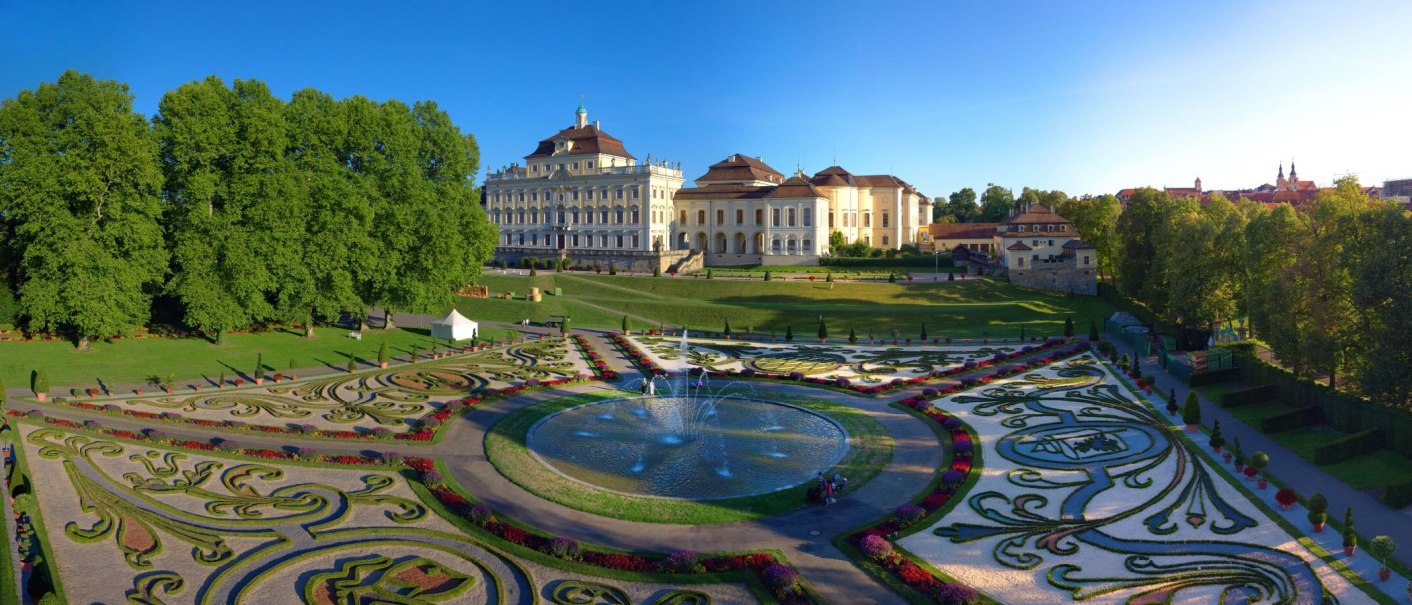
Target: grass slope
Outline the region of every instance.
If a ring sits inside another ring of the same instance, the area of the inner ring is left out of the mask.
[[[66,395],[69,388],[96,387],[100,381],[112,385],[145,384],[150,376],[174,375],[178,385],[198,383],[205,377],[214,382],[223,371],[228,379],[238,377],[239,373],[253,374],[257,358],[261,353],[268,372],[286,371],[292,366],[298,369],[318,368],[322,371],[346,369],[348,355],[352,354],[367,363],[375,362],[379,347],[386,342],[393,356],[404,357],[414,344],[425,354],[433,343],[426,329],[369,330],[359,342],[346,337],[348,329],[316,328],[316,339],[305,339],[300,331],[286,330],[228,335],[225,344],[218,346],[200,338],[172,338],[126,339],[95,343],[90,351],[78,351],[71,343],[63,341],[0,341],[0,376],[8,389],[29,389],[32,370],[43,366],[48,372],[53,396]],[[504,336],[500,330],[486,329],[481,334],[487,338]]]
[[[728,317],[735,332],[751,328],[758,333],[782,333],[791,326],[798,337],[812,337],[817,331],[817,316],[823,315],[832,338],[846,338],[851,327],[860,337],[888,337],[895,328],[903,336],[916,337],[925,322],[929,338],[1016,337],[1023,326],[1029,336],[1062,334],[1065,317],[1073,316],[1076,331],[1085,332],[1089,319],[1100,322],[1113,312],[1103,299],[1030,290],[987,279],[912,284],[866,283],[829,283],[798,280],[762,282],[684,277],[661,278],[544,272],[537,276],[486,275],[481,280],[493,293],[516,292],[521,300],[461,298],[457,309],[472,319],[498,321],[541,320],[550,315],[570,315],[576,327],[617,328],[624,313],[633,316],[638,329],[647,328],[639,318],[650,319],[670,328],[685,325],[694,330],[720,331]],[[564,296],[546,296],[540,304],[522,300],[532,285],[548,292],[562,287]]]

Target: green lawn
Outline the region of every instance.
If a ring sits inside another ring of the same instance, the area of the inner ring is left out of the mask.
[[[262,354],[268,372],[285,371],[292,367],[299,369],[321,368],[323,372],[345,368],[349,353],[370,362],[375,360],[380,345],[386,342],[394,356],[405,356],[411,346],[417,345],[423,353],[433,344],[426,329],[369,330],[359,342],[345,336],[350,330],[337,328],[316,328],[316,339],[305,339],[301,331],[288,330],[228,335],[225,344],[218,346],[200,338],[165,338],[127,339],[95,343],[89,351],[78,351],[72,343],[61,341],[0,341],[0,377],[10,389],[29,389],[31,370],[42,367],[48,372],[53,396],[65,396],[70,388],[97,387],[100,381],[113,385],[143,384],[152,376],[174,375],[178,385],[194,384],[206,377],[215,382],[223,371],[230,378],[236,378],[238,372],[253,373],[258,355]],[[480,333],[485,338],[504,337],[503,331],[487,328]]]
[[[458,304],[460,311],[472,319],[499,321],[540,320],[556,313],[573,317],[573,326],[617,328],[624,313],[631,315],[639,329],[661,325],[719,332],[728,317],[735,332],[750,328],[759,333],[782,333],[790,326],[800,337],[812,337],[817,331],[817,317],[823,314],[832,338],[845,338],[852,327],[860,338],[890,336],[892,330],[915,337],[925,322],[929,337],[1016,337],[1023,325],[1028,336],[1060,335],[1066,317],[1073,316],[1078,333],[1086,333],[1089,319],[1100,322],[1114,311],[1103,299],[1030,290],[987,279],[912,284],[813,282],[799,280],[762,282],[685,277],[661,278],[544,272],[534,277],[486,274],[481,280],[493,294],[514,291],[522,300],[462,298]],[[564,296],[546,296],[541,303],[529,303],[522,299],[532,285],[548,292],[559,286]]]

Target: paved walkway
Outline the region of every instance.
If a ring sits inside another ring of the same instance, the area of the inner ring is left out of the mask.
[[[1400,546],[1394,557],[1406,565],[1412,564],[1412,514],[1383,505],[1371,496],[1351,487],[1249,426],[1220,406],[1206,398],[1200,391],[1196,391],[1201,408],[1202,424],[1209,428],[1215,420],[1220,420],[1223,435],[1229,443],[1239,436],[1244,452],[1264,451],[1271,457],[1265,472],[1293,488],[1303,497],[1320,492],[1328,498],[1331,518],[1341,521],[1344,507],[1353,507],[1356,528],[1368,539],[1376,535],[1388,535]],[[1142,374],[1153,374],[1156,381],[1155,393],[1165,394],[1175,388],[1178,403],[1184,402],[1191,389],[1161,368],[1156,356],[1142,358]],[[1132,348],[1120,341],[1115,341],[1121,354],[1134,355]]]
[[[572,536],[583,541],[634,550],[669,551],[685,548],[701,551],[780,549],[829,603],[897,603],[898,595],[854,566],[830,541],[838,534],[879,517],[918,496],[942,463],[941,445],[929,426],[888,403],[921,392],[922,385],[878,396],[864,396],[795,384],[759,382],[751,384],[761,396],[778,393],[826,400],[859,409],[884,426],[895,439],[894,459],[874,478],[827,507],[809,507],[761,520],[702,526],[652,524],[607,518],[562,506],[530,494],[504,478],[485,458],[483,432],[506,414],[543,401],[575,393],[612,390],[641,376],[631,361],[611,344],[609,330],[574,330],[585,336],[623,379],[615,384],[593,383],[538,390],[481,404],[447,424],[441,441],[435,444],[412,442],[313,440],[303,442],[325,454],[397,451],[407,455],[427,456],[445,460],[455,480],[498,512],[514,517],[550,533]],[[292,444],[290,436],[214,430],[175,424],[159,427],[169,437],[207,440],[214,437],[229,438],[246,447],[286,448]],[[46,415],[80,422],[95,417],[72,408],[12,400],[9,407],[22,410],[39,409]],[[139,418],[98,416],[103,426],[136,431],[153,427]],[[398,314],[394,320],[400,325],[424,325],[431,317]],[[524,330],[532,334],[558,333],[538,326]],[[974,372],[974,376],[993,373],[994,367]],[[486,323],[498,327],[520,329],[518,325]],[[954,377],[935,386],[942,386],[957,381]]]

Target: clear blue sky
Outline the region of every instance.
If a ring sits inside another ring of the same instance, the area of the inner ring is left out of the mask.
[[[413,3],[192,2],[86,3],[0,1],[0,99],[51,80],[70,68],[131,84],[138,110],[151,115],[165,91],[207,75],[265,80],[282,98],[303,87],[376,99],[435,100],[481,142],[483,165],[498,167],[521,159],[537,141],[570,124],[581,93],[593,118],[637,155],[683,162],[689,179],[732,152],[758,155],[783,172],[821,170],[834,160],[858,174],[895,173],[933,196],[989,183],[1062,189],[1072,194],[1112,192],[1131,185],[1186,186],[1199,174],[1208,188],[1238,188],[1272,181],[1279,161],[1297,160],[1301,177],[1326,184],[1339,174],[1357,173],[1365,183],[1412,176],[1412,34],[1412,1],[1388,1],[990,2],[463,2],[425,8]]]

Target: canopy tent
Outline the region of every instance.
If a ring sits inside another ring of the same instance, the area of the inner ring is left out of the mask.
[[[468,319],[454,309],[443,319],[431,322],[431,336],[436,339],[463,340],[475,337],[478,331],[478,323]]]

